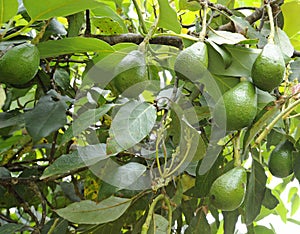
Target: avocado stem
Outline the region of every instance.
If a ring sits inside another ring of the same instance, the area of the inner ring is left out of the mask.
[[[254,146],[258,145],[267,135],[272,129],[279,120],[288,113],[295,108],[300,104],[300,99],[290,105],[283,111],[278,114],[273,120],[262,132],[255,141],[255,145]]]
[[[203,16],[202,25],[202,29],[199,35],[199,39],[202,43],[204,40],[206,35],[207,23],[207,13],[208,5],[207,1],[204,1],[203,6]]]
[[[275,30],[274,21],[272,9],[269,3],[268,3],[266,7],[267,7],[267,9],[270,25],[270,33],[268,39],[268,43],[274,44]]]
[[[141,25],[141,28],[144,34],[147,34],[148,33],[146,25],[142,15],[142,12],[136,0],[133,0],[133,3],[137,13],[140,25]]]
[[[233,139],[234,155],[234,160],[235,158],[234,165],[237,166],[241,166],[241,161],[240,146],[240,131],[238,131],[238,133],[236,135]]]
[[[167,206],[168,210],[168,228],[167,233],[169,234],[171,233],[172,219],[172,212],[170,202],[168,198],[163,194],[160,194],[154,199],[150,206],[146,220],[143,225],[141,234],[147,234],[149,229],[152,218],[153,217],[154,209],[159,200],[164,200]]]

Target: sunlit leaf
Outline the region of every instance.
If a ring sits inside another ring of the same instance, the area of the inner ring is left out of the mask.
[[[168,1],[166,0],[158,0],[160,8],[159,13],[159,19],[158,26],[164,28],[174,31],[176,33],[180,33],[181,29],[181,26],[178,20],[177,15],[174,9],[170,6]]]
[[[73,14],[87,9],[91,9],[97,7],[102,4],[94,0],[52,0],[47,2],[47,4],[46,5],[43,1],[27,0],[23,0],[23,2],[30,17],[34,20],[45,20],[53,17],[60,16],[65,16]]]
[[[3,22],[4,23],[10,19],[17,13],[18,7],[18,1],[16,0],[0,0],[0,26]]]
[[[59,40],[51,40],[39,43],[37,46],[39,50],[41,59],[42,58],[53,57],[65,54],[70,54],[88,52],[93,51],[91,52],[112,51],[112,49],[110,45],[103,41],[93,38],[73,37],[71,38],[67,38]]]

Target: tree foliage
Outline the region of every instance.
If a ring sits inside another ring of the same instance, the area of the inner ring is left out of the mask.
[[[0,0],[0,59],[11,47],[24,43],[31,43],[39,49],[40,63],[38,73],[26,84],[11,84],[4,79],[0,91],[0,233],[230,233],[234,233],[239,216],[249,233],[276,233],[272,228],[258,225],[258,221],[271,214],[279,215],[284,222],[291,220],[299,207],[298,187],[291,187],[287,201],[283,201],[280,196],[289,183],[300,180],[300,114],[300,59],[300,27],[296,22],[300,11],[299,1],[247,1],[221,0],[215,1],[161,0],[153,1],[123,0],[53,0],[49,1],[21,0]],[[285,63],[285,73],[282,83],[269,93],[256,88],[257,102],[257,114],[249,126],[237,131],[226,131],[226,119],[217,126],[213,117],[215,103],[222,99],[222,95],[240,82],[240,78],[250,81],[252,65],[270,38],[280,47]],[[233,211],[218,210],[210,202],[209,193],[212,183],[220,176],[234,167],[242,165],[247,171],[246,196],[241,206]],[[198,79],[188,80],[195,69],[186,60],[185,80],[179,79],[173,65],[179,53],[198,41],[205,42],[208,55],[208,66]],[[272,190],[269,184],[273,177],[268,167],[269,156],[275,146],[287,140],[293,145],[293,173]],[[137,49],[140,57],[129,57]],[[122,77],[126,82],[116,82],[115,77]]]

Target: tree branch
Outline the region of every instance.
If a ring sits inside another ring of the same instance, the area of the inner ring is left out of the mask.
[[[96,35],[90,35],[90,37],[96,38],[104,41],[111,45],[114,45],[123,42],[129,42],[137,44],[140,44],[144,39],[143,35],[131,33],[126,33],[128,34],[114,35],[110,36]],[[178,48],[181,49],[183,48],[183,44],[182,39],[176,36],[158,36],[151,39],[150,40],[150,44],[170,45]]]

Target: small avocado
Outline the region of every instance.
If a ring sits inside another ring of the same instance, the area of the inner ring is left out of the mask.
[[[216,179],[213,183],[210,190],[209,195],[210,201],[213,206],[224,211],[231,211],[237,209],[241,205],[244,200],[246,192],[247,176],[246,170],[242,166],[238,166],[230,170]]]
[[[272,43],[267,43],[264,47],[261,52],[256,59],[252,67],[251,74],[252,79],[255,86],[264,91],[271,92],[274,88],[279,86],[283,79],[285,71],[285,64],[283,56],[279,47]]]
[[[127,90],[126,95],[128,97],[134,97],[141,93],[145,89],[145,85],[141,83],[148,80],[148,75],[145,54],[138,50],[133,50],[125,56],[115,68],[115,73],[114,71],[115,76],[112,83],[117,92],[121,94]]]
[[[293,173],[293,152],[295,149],[293,145],[290,141],[286,140],[286,141],[276,146],[274,150],[271,153],[269,159],[268,166],[271,173],[273,175],[276,177],[281,178],[287,177]]]
[[[203,42],[199,41],[188,47],[180,52],[175,60],[174,69],[179,79],[186,81],[196,82],[200,80],[203,75],[207,70],[208,64],[208,54],[207,45]]]
[[[256,115],[257,111],[257,97],[256,93],[255,88],[251,82],[247,81],[242,81],[222,95],[224,96],[217,101],[213,113],[213,117],[216,124],[220,127],[225,127],[227,131],[239,130],[250,125],[254,119]]]
[[[40,60],[40,56],[39,51],[36,46],[28,43],[25,43],[15,46],[7,51],[0,59],[0,81],[6,84],[15,85],[21,85],[26,83],[33,79],[38,71]]]

